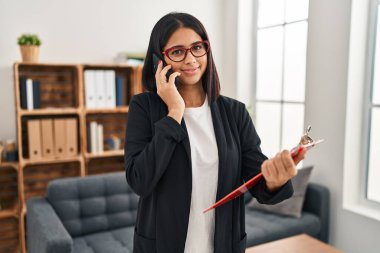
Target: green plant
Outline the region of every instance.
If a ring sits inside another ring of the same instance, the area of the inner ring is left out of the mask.
[[[31,34],[22,34],[18,39],[18,45],[22,46],[23,45],[31,45],[40,46],[41,44],[41,42],[37,35]]]

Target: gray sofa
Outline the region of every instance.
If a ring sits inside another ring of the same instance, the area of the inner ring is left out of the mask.
[[[124,172],[78,178],[60,179],[51,182],[48,187],[47,196],[30,199],[27,204],[27,245],[29,253],[111,253],[125,253],[132,252],[134,225],[138,204],[138,196],[132,192],[126,182]],[[302,215],[300,219],[281,216],[247,208],[246,215],[247,247],[278,239],[302,233],[306,233],[327,243],[328,233],[329,192],[325,187],[309,183]],[[249,196],[245,200],[249,202]]]

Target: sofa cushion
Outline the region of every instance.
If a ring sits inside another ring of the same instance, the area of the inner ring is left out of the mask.
[[[134,226],[129,227],[107,231],[74,238],[73,241],[74,247],[73,253],[132,253],[133,247]]]
[[[303,211],[300,218],[279,215],[264,211],[246,208],[246,224],[247,242],[247,246],[251,246],[299,234],[304,233],[317,237],[321,230],[321,222],[317,215]]]
[[[299,169],[297,175],[292,180],[292,184],[294,189],[294,193],[292,197],[274,205],[259,204],[256,199],[252,199],[247,205],[248,207],[279,214],[292,216],[297,218],[301,217],[301,213],[303,205],[307,187],[313,166],[309,166]]]
[[[52,182],[48,185],[47,198],[60,218],[68,232],[73,237],[134,225],[137,213],[138,200],[138,196],[131,190],[126,181],[124,173],[111,173],[106,175],[89,176],[89,177],[62,179]]]

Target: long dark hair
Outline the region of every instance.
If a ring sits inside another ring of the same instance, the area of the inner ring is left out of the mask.
[[[145,89],[149,91],[157,92],[155,81],[155,74],[153,71],[153,65],[152,54],[156,54],[164,63],[164,58],[161,52],[172,34],[179,28],[189,28],[193,30],[204,40],[209,40],[206,30],[200,21],[190,14],[173,12],[166,15],[159,20],[154,27],[151,34],[148,48],[142,72],[142,82]],[[220,83],[219,79],[213,58],[211,47],[207,55],[207,65],[206,70],[202,77],[203,88],[207,95],[209,103],[210,104],[215,101],[220,94]]]

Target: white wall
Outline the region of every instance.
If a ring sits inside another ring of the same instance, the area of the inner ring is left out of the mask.
[[[16,44],[18,36],[22,33],[37,33],[42,41],[40,62],[77,63],[102,63],[111,62],[118,52],[125,51],[146,51],[151,30],[160,17],[172,11],[180,11],[187,12],[197,17],[205,26],[210,37],[216,63],[222,83],[222,94],[230,94],[234,84],[223,81],[225,77],[223,69],[223,51],[225,39],[223,29],[227,21],[224,17],[224,2],[217,0],[194,0],[190,2],[181,0],[162,0],[158,1],[150,0],[83,0],[79,1],[73,0],[58,1],[40,0],[29,1],[25,0],[0,0],[0,140],[16,138],[12,64],[21,59],[19,48]]]
[[[362,252],[369,253],[379,252],[380,222],[342,209],[343,193],[343,181],[344,147],[345,138],[346,95],[347,91],[348,64],[351,0],[310,0],[307,75],[306,103],[305,122],[313,126],[313,135],[326,139],[326,142],[309,154],[305,164],[312,164],[316,166],[311,180],[325,184],[331,191],[331,224],[330,228],[331,234],[330,238],[332,243],[345,252],[350,253]]]

